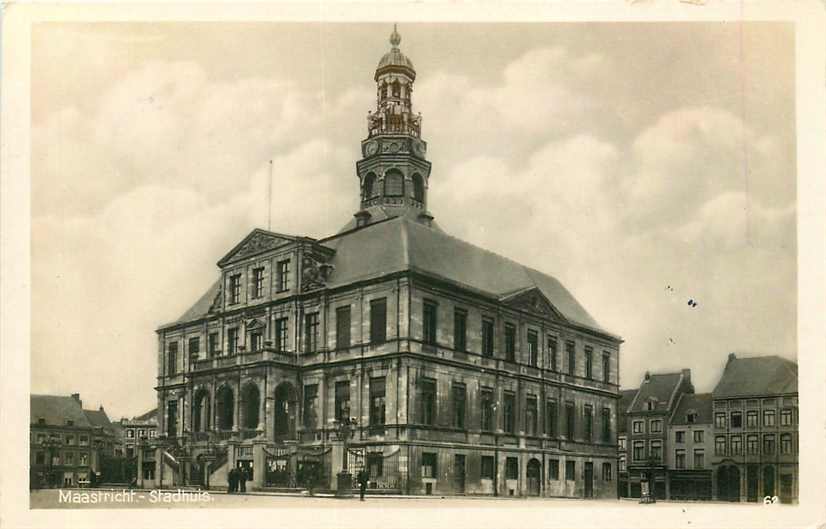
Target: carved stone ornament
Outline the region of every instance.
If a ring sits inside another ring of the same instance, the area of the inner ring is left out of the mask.
[[[333,267],[324,261],[322,257],[309,253],[303,255],[302,264],[302,291],[307,291],[325,287],[329,276]]]

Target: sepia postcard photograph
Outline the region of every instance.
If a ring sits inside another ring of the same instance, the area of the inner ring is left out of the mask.
[[[776,4],[652,0],[601,5],[288,4],[160,6],[6,5],[3,27],[3,423],[9,437],[2,462],[2,527],[330,527],[817,527],[824,523],[824,376],[826,187],[824,183],[824,12],[819,2]]]

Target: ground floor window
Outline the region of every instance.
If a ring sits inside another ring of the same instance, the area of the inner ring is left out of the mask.
[[[494,456],[481,456],[481,479],[494,479]]]
[[[555,459],[551,459],[548,463],[548,474],[549,480],[555,480],[553,481],[559,480],[559,461]]]
[[[506,460],[506,479],[514,480],[518,479],[519,472],[518,463],[518,458],[514,457],[508,457]]]
[[[612,465],[607,462],[602,464],[602,472],[603,480],[606,481],[612,481]]]
[[[422,453],[422,478],[437,478],[437,453]]]
[[[575,461],[567,461],[566,464],[565,479],[569,481],[575,481]]]

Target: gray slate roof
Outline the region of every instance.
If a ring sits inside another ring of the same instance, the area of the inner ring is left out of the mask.
[[[373,223],[360,229],[345,231],[318,242],[336,251],[331,263],[335,266],[328,280],[328,287],[333,288],[402,271],[416,271],[496,298],[527,288],[537,288],[570,323],[608,334],[562,284],[555,278],[507,258],[446,234],[437,226],[429,227],[404,215]],[[219,280],[175,323],[191,321],[206,315],[220,287]]]
[[[101,410],[83,410],[83,412],[87,418],[90,424],[95,427],[100,427],[112,431],[112,424],[104,410],[100,409]]]
[[[671,420],[671,425],[688,425],[687,418],[689,411],[693,411],[697,413],[697,417],[694,424],[712,424],[713,421],[712,406],[713,401],[711,393],[696,394],[682,393]]]
[[[137,416],[132,419],[134,421],[157,421],[157,408],[153,408],[143,414]]]
[[[39,419],[43,418],[46,424],[52,426],[66,426],[66,421],[69,420],[73,421],[75,427],[84,428],[89,428],[92,426],[84,412],[79,402],[70,396],[42,395],[32,394],[30,397],[30,420],[31,424],[37,424]]]
[[[798,393],[798,376],[796,363],[776,355],[766,356],[743,358],[733,358],[727,363],[722,376],[712,393],[714,399],[780,394]]]
[[[627,390],[621,390],[617,408],[618,434],[626,433],[627,429],[627,421],[625,415],[638,391],[638,389],[631,389]]]
[[[667,374],[651,374],[647,383],[644,379],[639,389],[637,396],[629,410],[630,413],[647,411],[646,404],[651,397],[656,398],[657,403],[654,411],[667,411],[670,398],[681,381],[682,377],[681,373],[669,373]]]

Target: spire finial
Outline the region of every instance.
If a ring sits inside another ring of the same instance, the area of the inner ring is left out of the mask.
[[[394,23],[394,28],[392,33],[390,37],[390,42],[393,48],[398,48],[399,45],[401,41],[401,37],[397,30],[397,24]]]

